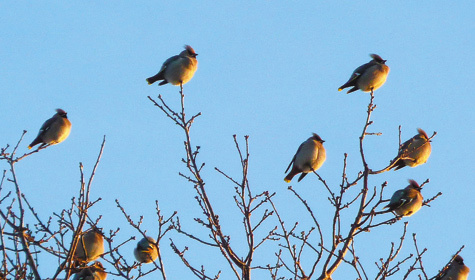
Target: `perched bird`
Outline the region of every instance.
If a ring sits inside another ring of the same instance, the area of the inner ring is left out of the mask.
[[[390,165],[389,169],[395,168],[397,170],[406,166],[414,167],[426,163],[431,153],[431,145],[428,136],[424,130],[418,128],[419,134],[416,135],[402,144],[399,149],[398,154],[393,160]]]
[[[409,180],[410,185],[405,188],[406,189],[401,189],[396,191],[391,198],[390,203],[383,208],[389,208],[390,211],[394,211],[397,215],[404,216],[410,216],[417,212],[422,206],[423,198],[420,192],[421,188],[417,182],[413,180]]]
[[[158,251],[156,246],[156,242],[152,237],[148,237],[140,240],[134,250],[134,254],[137,261],[143,263],[150,263],[157,259],[158,255]]]
[[[313,133],[313,136],[309,138],[304,142],[300,145],[297,151],[285,172],[286,174],[289,169],[292,164],[293,164],[292,168],[290,172],[284,179],[286,182],[290,182],[295,175],[302,173],[297,181],[299,182],[310,172],[316,171],[321,167],[324,162],[326,158],[326,152],[323,146],[324,140],[321,139],[317,134]]]
[[[185,45],[185,50],[178,55],[173,56],[166,60],[163,64],[159,72],[155,75],[146,79],[149,85],[157,81],[164,80],[158,84],[160,86],[169,83],[176,85],[183,85],[190,81],[194,74],[197,69],[198,63],[196,57],[197,55],[192,47],[188,45]]]
[[[338,89],[340,91],[345,88],[349,87],[353,87],[346,93],[350,93],[359,89],[365,92],[372,92],[382,86],[385,82],[390,69],[387,65],[385,65],[386,60],[383,60],[379,55],[375,54],[369,55],[374,59],[369,62],[362,65],[355,70],[354,71],[348,81]]]
[[[76,273],[72,279],[75,280],[104,280],[107,278],[107,274],[104,270],[104,269],[103,265],[99,262],[95,262],[92,266],[83,268],[80,272]]]
[[[82,262],[89,263],[87,262],[93,261],[100,257],[100,255],[104,253],[104,240],[102,235],[98,229],[93,228],[81,234],[75,253],[75,258]]]
[[[464,264],[463,259],[461,256],[457,255],[448,267],[443,271],[441,276],[435,279],[438,280],[467,280],[470,269]]]
[[[41,147],[48,144],[53,145],[57,144],[65,140],[69,136],[71,129],[71,124],[67,117],[67,113],[61,109],[56,109],[56,114],[51,118],[46,121],[41,127],[39,131],[38,135],[28,147],[30,149],[36,145],[42,143]]]

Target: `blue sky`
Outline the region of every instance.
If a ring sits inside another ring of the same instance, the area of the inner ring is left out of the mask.
[[[441,191],[444,195],[409,219],[408,233],[417,233],[419,246],[428,248],[423,265],[432,277],[464,243],[463,258],[475,270],[474,211],[473,169],[474,99],[469,87],[474,76],[474,1],[404,1],[278,2],[264,1],[248,3],[193,1],[174,2],[117,1],[113,3],[43,1],[35,3],[14,2],[0,4],[1,29],[0,60],[1,121],[4,125],[0,138],[1,147],[17,142],[23,130],[28,130],[19,152],[24,153],[43,122],[58,108],[66,110],[73,126],[71,134],[65,142],[42,151],[16,164],[23,191],[44,218],[69,206],[71,197],[77,195],[79,184],[78,162],[83,162],[86,172],[91,171],[104,134],[108,141],[94,183],[92,195],[103,199],[91,212],[92,216],[104,215],[101,224],[105,229],[121,228],[119,240],[136,234],[121,215],[114,202],[117,197],[134,218],[144,215],[150,235],[156,235],[154,201],[158,199],[165,214],[178,210],[183,223],[192,231],[207,235],[192,219],[202,214],[194,201],[195,191],[177,172],[186,170],[180,160],[184,156],[182,132],[151,104],[147,97],[161,94],[171,106],[179,106],[178,86],[147,86],[145,78],[155,74],[167,58],[180,52],[185,44],[191,45],[198,54],[199,67],[194,77],[185,87],[188,115],[201,112],[192,129],[193,144],[201,146],[200,160],[207,163],[203,172],[211,198],[227,231],[237,243],[243,240],[240,224],[235,222],[239,210],[231,208],[234,187],[213,169],[217,167],[236,177],[240,176],[239,161],[231,135],[236,134],[243,145],[243,135],[249,135],[251,157],[249,179],[255,192],[269,190],[277,192],[276,203],[291,224],[305,215],[305,210],[287,190],[283,172],[300,144],[315,131],[326,141],[327,160],[319,172],[335,190],[340,182],[344,152],[348,153],[348,174],[353,177],[362,168],[358,150],[358,138],[363,127],[369,95],[358,91],[349,95],[337,91],[356,67],[370,60],[369,53],[378,53],[391,69],[386,84],[375,93],[377,106],[370,131],[384,133],[378,137],[369,137],[365,143],[367,159],[372,169],[383,168],[397,153],[398,125],[402,125],[402,140],[409,139],[420,126],[430,135],[436,130],[431,156],[425,165],[372,176],[369,183],[376,186],[388,180],[387,195],[407,185],[407,179],[432,181],[422,190],[426,199]],[[397,242],[402,229],[402,222],[393,226],[377,229],[357,239],[361,260],[373,269],[376,260],[386,255],[391,241]],[[328,223],[332,213],[324,189],[315,176],[308,175],[302,182],[291,184],[309,200],[323,223]],[[208,251],[188,240],[172,235],[180,246],[190,246],[189,256],[211,272],[223,269],[222,280],[233,277],[217,251]],[[162,245],[168,277],[174,279],[191,277],[166,243]],[[274,263],[273,252],[267,249],[256,252],[256,265]],[[39,267],[45,276],[51,276],[56,262]],[[403,254],[414,252],[408,237]],[[334,277],[339,280],[348,270],[343,269]],[[255,279],[269,276],[254,271]],[[211,253],[217,260],[207,261]]]

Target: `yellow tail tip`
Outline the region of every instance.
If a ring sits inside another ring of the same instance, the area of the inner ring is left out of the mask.
[[[32,147],[30,146],[28,146],[28,149],[32,149]]]
[[[291,181],[291,180],[284,178],[284,180],[286,183],[290,183]]]
[[[150,85],[153,83],[150,83],[148,77],[146,80],[149,86]]]
[[[342,91],[342,88],[338,88],[338,91]]]

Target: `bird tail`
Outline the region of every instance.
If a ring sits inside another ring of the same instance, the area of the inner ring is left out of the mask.
[[[299,182],[309,173],[302,173],[299,178],[298,181]]]
[[[392,162],[388,170],[390,170],[394,168],[394,171],[398,170],[404,167],[405,167],[404,161],[400,159],[395,160],[393,163]]]
[[[292,169],[290,172],[284,179],[285,182],[290,183],[294,176],[298,174],[299,172],[299,171]]]
[[[357,90],[359,89],[355,86],[348,83],[350,82],[347,83],[343,85],[339,88],[338,87],[338,91],[342,91],[345,88],[352,86],[354,86],[354,87],[350,89],[347,93],[348,94]]]
[[[163,78],[161,74],[159,73],[155,75],[146,79],[147,83],[150,85],[159,80],[162,80]]]
[[[42,140],[37,137],[28,147],[28,149],[31,149],[36,145],[42,142]]]
[[[341,91],[346,88],[351,86],[355,86],[354,85],[350,84],[351,80],[347,82],[338,88],[338,91]]]
[[[346,93],[348,93],[352,92],[358,89],[357,87],[356,89],[356,80],[358,77],[358,75],[353,74],[347,82],[338,88],[338,91],[340,91],[348,87],[355,87]]]

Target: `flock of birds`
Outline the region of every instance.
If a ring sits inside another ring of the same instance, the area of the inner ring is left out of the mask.
[[[159,86],[169,83],[173,85],[182,86],[192,79],[199,63],[196,58],[197,54],[191,46],[186,45],[184,50],[178,55],[173,56],[166,60],[157,74],[146,79],[149,85],[160,80]],[[295,175],[299,174],[298,183],[309,173],[318,170],[323,164],[326,159],[326,153],[323,145],[325,141],[315,133],[300,145],[285,173],[290,169],[284,180],[290,183]],[[371,54],[372,60],[355,69],[348,81],[337,90],[341,91],[345,88],[352,87],[347,93],[359,90],[366,92],[373,92],[384,84],[390,71],[386,63],[379,55]],[[393,169],[397,170],[407,166],[413,167],[426,163],[431,153],[431,146],[429,137],[422,129],[418,129],[418,134],[406,141],[400,147],[397,155],[385,170]],[[40,147],[57,144],[65,140],[70,134],[71,124],[67,117],[67,113],[61,109],[57,109],[55,115],[44,123],[40,129],[38,135],[28,147],[30,149],[40,143]],[[421,193],[421,188],[415,180],[409,180],[409,186],[396,191],[391,198],[389,203],[384,207],[400,216],[410,216],[417,212],[422,206],[423,200]],[[86,264],[97,259],[104,252],[103,237],[98,231],[91,229],[83,233],[75,255],[76,259]],[[133,253],[139,263],[150,263],[158,257],[157,245],[155,240],[149,236],[139,241]],[[457,255],[438,279],[443,280],[464,280],[468,278],[469,268],[463,264],[463,258]],[[73,280],[91,279],[104,280],[107,276],[101,263],[95,261],[93,265],[84,267],[80,272],[75,274]]]
[[[285,172],[292,168],[284,179],[286,182],[290,182],[296,174],[301,174],[297,181],[300,182],[308,173],[317,171],[323,164],[326,159],[326,153],[323,144],[325,141],[320,138],[320,136],[314,133],[314,135],[301,144]],[[414,167],[425,163],[429,157],[431,152],[431,144],[428,136],[422,129],[418,129],[419,133],[404,143],[400,146],[398,154],[384,170],[389,170],[393,169],[397,170],[407,166]],[[409,180],[410,185],[404,189],[399,190],[394,193],[389,204],[383,208],[389,208],[389,211],[394,211],[397,215],[406,216],[410,216],[417,212],[422,207],[423,199],[421,192],[421,188],[418,183],[413,180]]]
[[[101,262],[96,261],[104,252],[104,239],[102,234],[97,228],[92,228],[81,234],[75,253],[74,252],[75,267],[80,267],[79,272],[75,274],[72,279],[75,280],[106,280],[107,275]],[[149,236],[142,238],[134,249],[134,256],[139,263],[150,263],[154,261],[158,258],[158,251],[155,239]],[[87,264],[93,262],[91,266]]]

